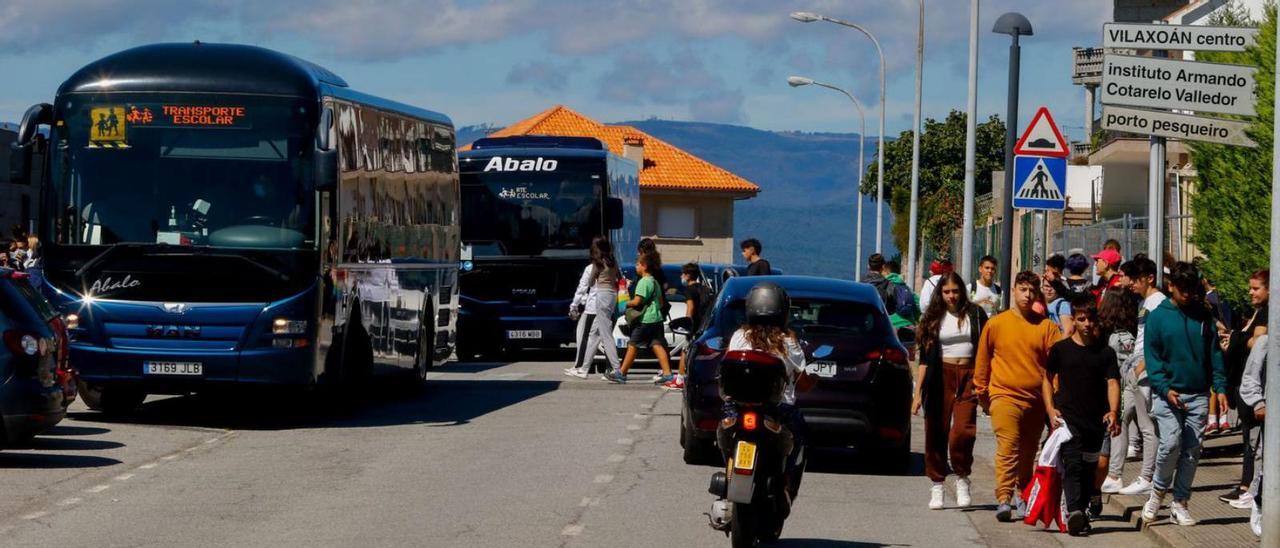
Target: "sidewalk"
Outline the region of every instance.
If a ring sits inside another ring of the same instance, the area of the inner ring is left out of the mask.
[[[1250,530],[1248,523],[1250,511],[1237,509],[1219,501],[1218,496],[1232,489],[1240,481],[1242,440],[1238,431],[1208,437],[1205,442],[1201,460],[1195,479],[1190,509],[1200,524],[1193,527],[1181,527],[1169,522],[1167,508],[1163,509],[1157,521],[1143,529],[1148,538],[1160,545],[1172,548],[1193,547],[1215,547],[1234,548],[1259,545],[1259,541]],[[1105,495],[1109,513],[1118,513],[1133,524],[1139,522],[1142,506],[1148,497]],[[1124,479],[1131,482],[1136,476],[1141,462],[1132,461],[1126,462]]]

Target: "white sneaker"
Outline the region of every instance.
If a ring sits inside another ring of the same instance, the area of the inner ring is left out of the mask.
[[[945,489],[945,484],[941,482],[937,482],[932,485],[931,490],[931,496],[929,504],[929,508],[933,510],[939,510],[944,507]]]
[[[1144,478],[1140,477],[1138,479],[1126,486],[1125,486],[1118,491],[1118,494],[1124,495],[1135,496],[1147,494],[1152,490],[1152,482]]]
[[[958,507],[965,508],[971,506],[971,481],[966,477],[961,477],[956,480],[955,486],[956,492],[956,503]]]
[[[581,379],[588,379],[590,375],[586,369],[579,369],[571,375]]]
[[[1142,512],[1142,517],[1143,521],[1149,523],[1156,520],[1159,510],[1163,504],[1165,493],[1157,491],[1153,489],[1147,501],[1144,505]]]
[[[651,382],[657,383],[655,382],[657,382],[661,379],[662,375],[660,372],[656,374],[651,378]]]
[[[1138,458],[1138,449],[1132,445],[1130,445],[1127,450],[1126,460],[1132,460]]]
[[[1119,478],[1115,478],[1108,476],[1101,485],[1101,493],[1106,494],[1114,494],[1119,493],[1123,486],[1122,480]]]
[[[1238,499],[1231,500],[1228,504],[1233,507],[1239,509],[1248,509],[1252,508],[1254,504],[1254,500],[1252,495],[1246,491],[1242,493]]]
[[[1251,505],[1250,527],[1255,536],[1261,537],[1262,533],[1262,514],[1260,508],[1258,508],[1256,504]]]
[[[574,366],[569,368],[565,368],[563,371],[566,376],[576,376],[580,370]]]
[[[1191,515],[1186,501],[1175,501],[1170,504],[1171,521],[1181,526],[1195,526],[1198,522]]]

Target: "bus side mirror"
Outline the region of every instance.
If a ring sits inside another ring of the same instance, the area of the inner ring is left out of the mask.
[[[47,103],[41,103],[32,106],[25,112],[19,128],[17,139],[12,146],[9,169],[11,182],[18,184],[30,184],[33,165],[35,156],[44,141],[38,132],[38,126],[43,125],[51,125],[53,121],[53,106]]]
[[[337,152],[333,145],[333,107],[327,106],[321,110],[316,134],[314,164],[315,186],[317,190],[324,191],[332,190],[336,187],[338,178],[337,167]]]
[[[623,201],[618,198],[607,198],[605,204],[606,229],[611,230],[617,230],[623,228],[625,219],[625,215]]]

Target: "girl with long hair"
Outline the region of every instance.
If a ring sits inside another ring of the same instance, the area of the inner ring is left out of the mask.
[[[620,362],[612,336],[618,282],[621,277],[612,245],[605,237],[596,237],[592,242],[590,250],[591,261],[582,274],[569,311],[570,317],[578,320],[577,354],[574,366],[564,370],[565,374],[585,379],[590,374],[597,349],[603,345],[605,356],[612,370],[619,369]]]
[[[973,383],[974,363],[979,337],[988,319],[985,310],[969,301],[964,280],[957,273],[951,272],[942,275],[927,305],[917,331],[921,354],[912,406],[913,415],[925,410],[925,472],[933,482],[929,507],[940,510],[945,504],[945,479],[949,472],[956,473],[956,501],[959,507],[966,507],[971,503],[970,480],[976,431],[978,400]]]
[[[1218,497],[1222,501],[1240,509],[1250,508],[1252,499],[1248,491],[1256,470],[1254,464],[1255,453],[1260,449],[1259,442],[1261,422],[1254,417],[1253,410],[1241,402],[1240,391],[1246,362],[1252,349],[1260,337],[1267,335],[1269,294],[1269,268],[1252,273],[1248,281],[1248,291],[1253,311],[1249,318],[1240,329],[1220,333],[1227,379],[1229,401],[1239,411],[1238,421],[1243,439],[1243,464],[1240,484],[1231,491]],[[1214,423],[1226,422],[1226,408],[1218,410],[1222,413],[1221,419],[1214,417],[1211,410],[1208,429],[1214,429]]]

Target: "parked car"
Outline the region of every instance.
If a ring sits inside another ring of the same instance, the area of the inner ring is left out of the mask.
[[[75,397],[75,375],[68,367],[68,339],[63,319],[48,302],[31,284],[28,274],[0,267],[0,330],[4,343],[0,349],[0,406],[3,428],[3,440],[7,443],[23,442],[55,425],[64,418],[66,407]]]
[[[802,411],[809,428],[809,445],[856,448],[885,471],[904,472],[910,463],[910,409],[912,381],[906,349],[895,335],[882,302],[871,285],[849,281],[799,276],[770,276],[767,281],[783,286],[792,300],[790,327],[798,335],[809,359],[809,370],[819,376],[815,388],[797,394],[797,405]],[[716,427],[723,413],[718,381],[720,361],[731,337],[745,320],[744,298],[761,278],[733,277],[725,282],[706,328],[695,341],[683,398],[680,440],[687,463],[713,462],[718,453],[714,450]],[[815,359],[813,352],[823,346],[822,359]]]

